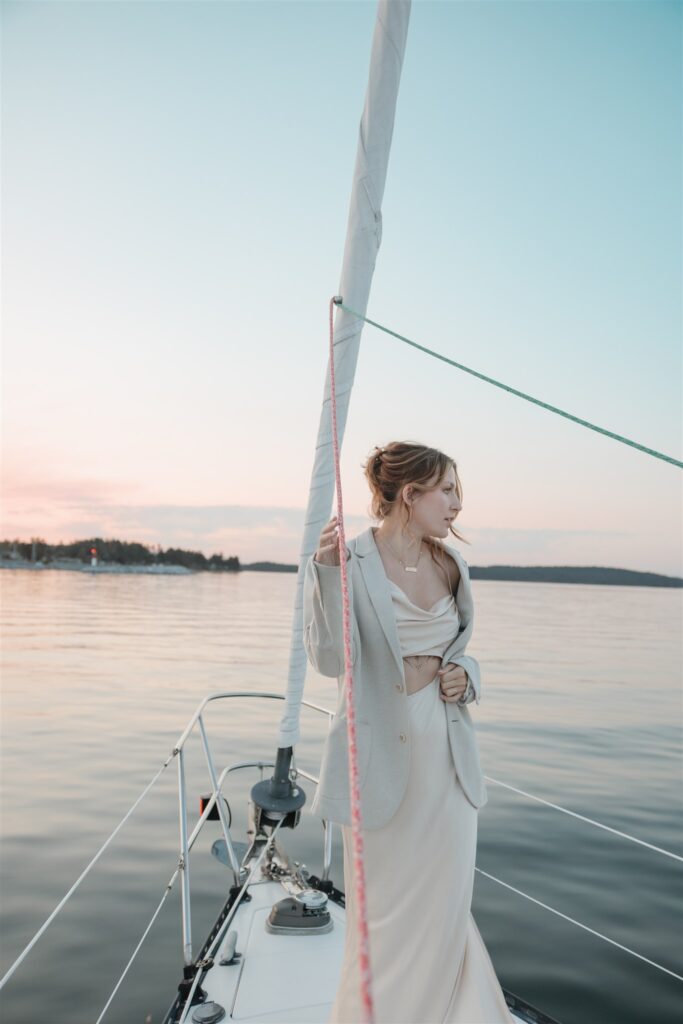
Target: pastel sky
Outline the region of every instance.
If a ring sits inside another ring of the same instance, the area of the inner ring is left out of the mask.
[[[258,560],[298,561],[326,368],[328,300],[338,290],[350,191],[376,9],[375,2],[22,2],[3,3],[2,74],[2,538],[43,537],[52,543],[100,535]],[[383,210],[383,236],[367,315],[479,371],[641,443],[680,458],[682,435],[681,3],[675,2],[430,2],[413,3]],[[618,566],[681,575],[683,495],[680,470],[524,402],[365,326],[341,461],[348,537],[371,523],[361,464],[375,443],[411,439],[441,448],[455,458],[464,488],[460,547],[471,566],[503,563]]]

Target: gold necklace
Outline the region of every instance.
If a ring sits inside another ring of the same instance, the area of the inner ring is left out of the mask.
[[[380,538],[384,544],[386,544],[401,564],[406,572],[410,572],[417,573],[417,568],[422,552],[422,542],[420,545],[420,550],[417,561],[414,567],[407,566],[403,560],[394,549],[392,545],[384,538]]]

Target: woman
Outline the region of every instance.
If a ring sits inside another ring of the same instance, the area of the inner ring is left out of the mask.
[[[462,491],[454,460],[438,450],[414,443],[394,442],[373,452],[363,468],[372,494],[371,515],[382,523],[349,541],[347,551],[352,629],[352,657],[372,989],[376,1024],[509,1024],[513,1019],[471,911],[479,807],[487,801],[476,738],[466,705],[480,698],[479,664],[464,652],[474,622],[468,565],[456,549],[443,545],[462,506]],[[338,706],[327,738],[318,787],[310,812],[342,825],[346,903],[346,938],[339,985],[328,1024],[357,1024],[364,1019],[360,996],[357,911],[353,882],[353,851],[350,814],[341,583],[336,516],[322,531],[318,549],[307,564],[304,585],[304,641],[309,660],[318,671],[338,679]]]

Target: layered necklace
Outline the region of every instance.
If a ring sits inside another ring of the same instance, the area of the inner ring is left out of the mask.
[[[408,566],[403,560],[390,543],[385,538],[381,537],[379,539],[389,548],[403,567],[406,572],[417,573],[419,561],[422,553],[422,543],[420,546],[420,551],[415,566]],[[377,533],[376,536],[380,536]]]

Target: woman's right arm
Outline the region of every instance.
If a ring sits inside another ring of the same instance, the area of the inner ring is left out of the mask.
[[[343,611],[338,544],[336,538],[336,516],[327,525],[321,534],[319,549],[307,561],[304,578],[304,646],[309,660],[315,669],[322,675],[339,678],[345,671],[343,632]],[[357,651],[357,627],[353,614],[353,600],[350,592],[352,631],[351,641],[352,663],[355,663]],[[347,576],[350,588],[352,574],[348,571]],[[347,567],[351,556],[347,551]]]

